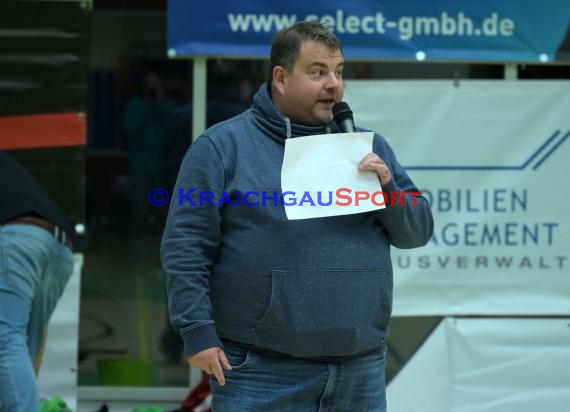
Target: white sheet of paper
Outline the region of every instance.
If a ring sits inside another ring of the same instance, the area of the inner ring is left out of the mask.
[[[282,191],[286,216],[291,220],[353,214],[385,208],[382,195],[373,195],[383,189],[375,172],[358,172],[357,166],[363,157],[372,150],[373,132],[358,132],[305,136],[286,140],[284,157],[281,175]],[[358,195],[358,202],[356,192],[364,192]],[[370,197],[365,200],[366,193]]]

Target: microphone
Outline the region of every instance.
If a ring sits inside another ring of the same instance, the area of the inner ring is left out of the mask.
[[[333,117],[335,121],[339,127],[342,133],[352,133],[356,131],[353,119],[353,113],[347,103],[342,101],[337,103],[332,107]]]

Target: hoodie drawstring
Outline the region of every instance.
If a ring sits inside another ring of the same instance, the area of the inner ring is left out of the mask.
[[[288,117],[284,117],[285,122],[286,126],[286,139],[288,139],[292,137],[292,131],[290,119]]]

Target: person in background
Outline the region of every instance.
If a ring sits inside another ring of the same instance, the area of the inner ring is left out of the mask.
[[[149,191],[160,184],[160,153],[168,120],[175,106],[166,99],[164,87],[160,75],[154,71],[148,71],[143,75],[142,94],[132,97],[127,103],[124,114],[123,128],[128,144],[128,153],[130,201],[131,209],[129,228],[131,234],[143,233],[154,224],[155,211],[150,206],[147,197]]]
[[[209,86],[206,108],[206,128],[242,113],[249,108],[251,104],[244,102],[244,94],[248,91],[249,80],[240,68],[233,62],[214,62],[210,65],[209,76]],[[161,173],[165,187],[169,191],[173,188],[182,160],[192,141],[192,125],[193,103],[190,101],[174,110],[168,120],[165,135],[161,149]]]
[[[40,410],[36,377],[40,367],[48,322],[73,272],[73,232],[71,223],[40,183],[21,165],[5,152],[0,152],[0,410],[4,412],[28,412]]]
[[[272,43],[270,69],[267,81],[254,96],[253,107],[240,115],[206,130],[193,144],[182,162],[174,193],[181,189],[193,203],[172,201],[161,245],[162,264],[166,273],[171,323],[184,340],[186,357],[191,365],[213,375],[210,379],[213,392],[213,411],[318,411],[341,412],[352,411],[385,412],[385,350],[392,305],[392,269],[390,247],[413,248],[425,245],[433,233],[433,219],[428,201],[422,196],[405,195],[402,202],[372,212],[302,220],[287,220],[282,203],[269,201],[264,207],[234,203],[237,197],[249,191],[268,194],[281,193],[281,170],[286,139],[340,132],[333,119],[332,108],[343,96],[343,55],[339,40],[326,28],[314,22],[300,22],[277,34]],[[354,168],[360,173],[374,173],[387,196],[418,191],[384,138],[375,133],[372,150]],[[199,202],[203,192],[213,192],[214,206]],[[227,194],[231,203],[215,204]]]

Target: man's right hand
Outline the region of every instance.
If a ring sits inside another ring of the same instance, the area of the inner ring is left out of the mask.
[[[204,371],[208,374],[213,374],[221,386],[225,385],[225,379],[223,369],[231,370],[232,368],[223,350],[218,347],[213,347],[197,353],[192,356],[188,357],[188,361],[191,366],[198,368]]]

